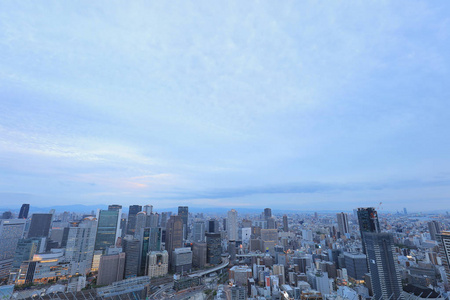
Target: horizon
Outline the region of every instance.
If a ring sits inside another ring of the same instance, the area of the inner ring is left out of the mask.
[[[143,202],[166,207],[178,206],[245,209],[257,206],[281,210],[319,211],[323,207],[335,211],[349,211],[357,207],[375,207],[382,201],[385,211],[423,211],[424,203],[431,211],[448,210],[450,201],[450,142],[447,131],[450,126],[449,96],[450,24],[446,13],[450,8],[449,1],[346,4],[331,2],[274,3],[266,1],[255,3],[179,3],[175,5],[160,3],[108,3],[99,1],[44,5],[40,3],[0,2],[0,204],[5,207],[29,203],[33,206],[49,207],[54,204],[79,205],[121,203],[125,206]]]

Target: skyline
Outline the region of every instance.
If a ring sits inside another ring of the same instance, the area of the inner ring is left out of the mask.
[[[273,3],[269,2],[248,3],[232,2],[222,5],[180,2],[176,5],[141,2],[126,5],[84,2],[47,5],[29,2],[0,4],[0,201],[4,207],[29,203],[33,206],[49,207],[55,203],[93,205],[118,203],[123,205],[164,203],[165,207],[186,205],[190,207],[257,208],[315,210],[319,207],[347,211],[360,207],[376,207],[380,201],[387,212],[406,208],[411,212],[424,210],[424,202],[432,210],[447,209],[450,196],[450,142],[447,131],[450,127],[449,90],[449,37],[448,2],[403,2],[344,4],[336,2]]]

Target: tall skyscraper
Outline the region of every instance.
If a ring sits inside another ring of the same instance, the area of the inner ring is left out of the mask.
[[[121,219],[121,208],[116,209],[117,205],[111,209],[105,210],[98,210],[97,215],[98,224],[97,231],[95,246],[95,250],[102,250],[104,253],[107,248],[115,245],[119,237],[121,237],[120,221]]]
[[[228,210],[227,218],[228,222],[227,227],[228,235],[228,239],[236,241],[238,238],[238,221],[237,216],[238,214],[236,210],[232,209],[229,212]]]
[[[432,240],[437,240],[437,235],[441,233],[441,225],[438,221],[432,220],[434,221],[428,222],[428,224],[429,232]]]
[[[268,219],[268,218],[272,217],[272,212],[271,208],[265,208],[263,213],[264,219]]]
[[[203,242],[205,239],[205,222],[201,221],[197,221],[194,223],[193,232],[193,241],[196,242]]]
[[[371,276],[371,282],[375,300],[376,299],[382,299],[386,300],[391,299],[403,299],[401,277],[397,267],[398,265],[394,258],[395,248],[392,234],[388,233],[368,232],[363,232],[366,245],[367,258],[369,263],[369,269]]]
[[[0,279],[6,278],[8,275],[12,265],[15,254],[16,247],[19,241],[23,236],[26,220],[18,219],[10,219],[6,220],[0,220]]]
[[[208,222],[208,226],[207,231],[210,233],[219,233],[219,221],[215,219],[210,219]]]
[[[123,251],[126,255],[125,260],[125,266],[124,277],[125,279],[135,277],[139,275],[140,269],[140,258],[141,260],[140,253],[140,248],[141,244],[139,240],[135,238],[131,235],[127,235],[122,241],[122,245]]]
[[[166,237],[165,241],[166,249],[169,255],[169,261],[172,262],[172,257],[173,251],[177,248],[183,247],[183,221],[180,215],[176,216],[171,216],[167,222],[166,229]]]
[[[183,224],[183,236],[186,241],[188,234],[188,214],[188,206],[179,206],[178,209],[178,215],[182,218]]]
[[[363,233],[366,232],[376,232],[376,233],[380,232],[380,228],[377,211],[372,207],[368,207],[370,208],[358,208],[358,220],[360,229],[362,244],[363,252],[367,255],[366,251],[364,237]]]
[[[207,257],[207,263],[216,265],[221,263],[221,255],[222,251],[221,246],[221,237],[220,233],[206,233],[206,237]]]
[[[28,217],[29,210],[30,206],[30,204],[22,204],[19,214],[19,219],[27,219]]]
[[[283,215],[283,230],[284,232],[288,232],[289,230],[288,223],[288,219],[287,215]]]
[[[128,220],[127,225],[128,223],[127,233],[133,235],[135,234],[136,224],[136,217],[137,213],[141,212],[142,208],[142,206],[138,205],[130,205],[129,208]]]
[[[149,215],[153,213],[153,206],[151,205],[145,205],[143,209],[144,212],[148,215]]]
[[[346,213],[340,212],[342,213],[337,213],[337,217],[338,229],[341,235],[341,236],[345,234],[350,233],[348,218],[348,214]]]
[[[450,231],[442,231],[441,233],[437,234],[437,239],[439,243],[440,253],[442,258],[442,262],[443,266],[444,266],[448,284],[450,286]],[[448,289],[449,287],[447,287],[447,291]]]
[[[53,216],[53,214],[47,213],[35,213],[32,215],[30,227],[28,233],[28,238],[35,237],[48,237],[52,220]]]
[[[60,245],[67,250],[65,250],[65,257],[68,262],[70,262],[70,267],[69,274],[74,275],[78,273],[81,274],[86,274],[90,272],[94,251],[95,241],[97,229],[97,220],[91,216],[78,223],[72,223],[72,227],[67,228],[67,239],[64,239],[64,244]]]

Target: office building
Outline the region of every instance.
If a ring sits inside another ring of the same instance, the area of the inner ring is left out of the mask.
[[[18,218],[21,219],[27,219],[28,217],[29,210],[30,206],[30,204],[22,204],[19,214]]]
[[[346,213],[340,212],[342,213],[337,213],[337,217],[338,229],[339,232],[341,237],[345,235],[346,234],[350,233],[350,230],[348,218],[348,214]]]
[[[143,209],[144,212],[148,215],[149,215],[153,213],[153,206],[151,205],[145,205]]]
[[[271,208],[265,208],[263,213],[264,219],[268,220],[267,219],[272,217],[272,213]]]
[[[228,239],[231,240],[238,240],[238,214],[236,210],[232,209],[233,210],[228,211],[227,218],[227,227]]]
[[[64,253],[62,250],[61,252],[44,254],[34,254],[32,261],[26,261],[21,264],[20,271],[16,279],[15,284],[46,284],[52,281],[56,281],[58,279],[64,280],[70,277],[69,271],[70,269],[70,263],[65,261]]]
[[[288,219],[287,215],[283,215],[283,230],[284,232],[288,232],[289,230],[288,223]]]
[[[208,225],[207,232],[212,233],[219,233],[219,221],[215,219],[212,219],[208,220]]]
[[[441,226],[440,222],[434,220],[427,223],[430,235],[432,240],[437,240],[437,235],[441,233]]]
[[[36,213],[32,215],[30,227],[28,233],[28,238],[37,237],[48,237],[52,220],[53,216],[53,214],[47,213]]]
[[[188,217],[189,213],[188,210],[188,206],[179,206],[178,209],[178,214],[181,218],[183,223],[183,237],[185,241],[187,238],[189,229],[188,224]]]
[[[358,213],[358,219],[361,237],[363,252],[364,253],[366,254],[365,244],[363,232],[373,232],[377,233],[380,232],[380,228],[377,211],[372,207],[368,207],[370,208],[358,208],[357,215]]]
[[[366,245],[367,256],[369,264],[369,269],[371,276],[371,280],[372,288],[375,299],[399,299],[402,295],[402,290],[401,277],[398,269],[398,265],[394,258],[395,249],[394,246],[393,236],[388,233],[368,232],[364,232],[364,238]]]
[[[15,256],[15,252],[17,245],[19,241],[23,236],[26,220],[22,219],[8,219],[6,220],[0,220],[0,280],[8,277]]]
[[[120,220],[121,222],[121,206],[117,205],[110,205],[108,210],[98,210],[97,215],[98,224],[97,227],[97,232],[95,246],[95,250],[102,250],[105,254],[105,250],[110,247],[114,247],[119,237],[121,237]]]
[[[192,268],[192,252],[191,248],[187,247],[182,247],[184,248],[178,248],[174,249],[172,257],[172,263],[171,261],[172,270],[173,272],[178,273],[190,272]]]
[[[345,252],[344,255],[345,260],[345,264],[347,271],[348,276],[349,276],[355,280],[359,281],[364,279],[364,274],[368,273],[367,262],[367,258],[365,254],[359,253],[353,253]]]
[[[205,223],[202,221],[197,221],[194,223],[193,232],[193,241],[196,242],[204,242],[205,238]]]
[[[165,245],[167,250],[169,254],[169,262],[172,263],[172,257],[173,251],[177,248],[183,247],[183,222],[181,216],[171,216],[167,222],[166,227],[166,234]]]
[[[122,241],[122,247],[123,251],[126,255],[125,260],[125,265],[124,278],[126,279],[138,276],[140,270],[140,266],[141,242],[135,238],[131,235],[127,235]]]
[[[148,260],[146,276],[147,275],[151,278],[157,277],[164,276],[168,274],[169,260],[169,256],[166,250],[162,251],[153,251],[148,253],[147,256],[147,262]]]
[[[70,228],[65,228],[68,237],[63,239],[62,248],[65,248],[65,257],[67,262],[70,262],[69,275],[86,274],[90,272],[93,258],[97,228],[97,220],[91,216],[78,223],[72,223]]]
[[[133,235],[135,234],[136,226],[136,217],[137,213],[141,212],[142,208],[142,206],[138,205],[130,205],[129,208],[128,218],[127,227],[127,233],[131,235]]]
[[[210,264],[216,265],[221,263],[221,256],[222,252],[221,243],[221,237],[220,233],[206,233],[207,255],[207,263]]]
[[[126,254],[123,252],[115,254],[108,254],[100,256],[100,261],[97,279],[97,285],[109,285],[114,282],[120,281],[124,279],[124,275]]]
[[[193,261],[192,263],[194,268],[202,268],[206,265],[207,261],[207,244],[203,242],[194,242],[192,247],[193,257]]]

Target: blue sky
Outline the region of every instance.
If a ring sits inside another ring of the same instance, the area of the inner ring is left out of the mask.
[[[307,210],[349,210],[359,206],[376,206],[381,201],[385,210],[408,209],[414,211],[450,208],[450,107],[449,102],[450,22],[448,1],[325,1],[228,1],[224,3],[209,1],[182,1],[169,3],[158,1],[67,2],[3,1],[0,5],[0,201],[3,206],[16,207],[25,201],[35,206],[71,204],[152,204],[157,208],[187,205],[198,207],[262,207]]]

